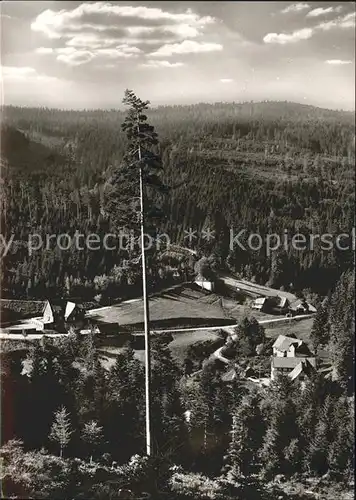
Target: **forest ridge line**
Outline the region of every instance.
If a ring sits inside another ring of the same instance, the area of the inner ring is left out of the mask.
[[[157,110],[165,109],[166,110],[180,108],[184,108],[188,109],[206,106],[207,107],[216,107],[220,106],[224,107],[237,106],[244,106],[244,107],[252,105],[257,106],[261,105],[263,106],[268,105],[279,106],[286,105],[291,108],[294,107],[298,107],[306,111],[320,111],[334,113],[338,114],[342,113],[350,116],[355,114],[355,109],[329,108],[302,103],[294,101],[264,100],[260,101],[217,101],[211,102],[201,101],[195,103],[177,104],[172,103],[162,104],[150,104],[150,112]],[[38,109],[59,112],[77,112],[81,113],[100,112],[104,111],[109,112],[119,112],[123,114],[125,113],[124,108],[107,107],[79,108],[63,108],[43,106],[31,106],[11,104],[3,105],[3,110],[10,108],[32,110]]]

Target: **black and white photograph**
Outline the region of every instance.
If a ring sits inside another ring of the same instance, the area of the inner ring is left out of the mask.
[[[355,301],[355,2],[283,1],[4,1],[0,3],[1,134],[0,139],[0,499],[46,500],[354,500],[355,420],[354,413]]]

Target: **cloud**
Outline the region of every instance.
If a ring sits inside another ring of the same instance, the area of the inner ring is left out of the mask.
[[[317,25],[312,28],[305,28],[295,31],[291,33],[269,33],[265,35],[263,39],[264,43],[271,44],[283,44],[293,43],[311,38],[313,35],[319,31],[327,31],[331,29],[346,29],[355,27],[355,12],[354,12],[341,16],[333,20],[321,23]]]
[[[77,35],[76,35],[69,39],[66,43],[67,46],[82,48],[91,49],[103,48],[107,47],[116,43],[116,38],[101,38],[99,34],[95,33],[82,33]]]
[[[28,82],[32,81],[43,82],[49,82],[57,80],[57,78],[53,77],[43,74],[38,73],[36,69],[32,67],[22,66],[24,67],[10,66],[1,66],[0,71],[1,79],[5,81],[14,82]]]
[[[295,3],[297,4],[293,4],[287,7],[280,12],[283,14],[285,14],[293,12],[299,12],[310,8],[310,6],[309,4],[301,3]]]
[[[223,45],[215,43],[199,42],[194,41],[190,40],[184,40],[183,42],[174,44],[166,44],[162,46],[156,51],[151,53],[150,55],[155,57],[159,57],[163,56],[168,57],[174,54],[204,53],[223,50]]]
[[[103,57],[112,59],[115,58],[134,58],[143,52],[139,48],[125,44],[122,44],[115,47],[99,48],[94,48],[90,50],[83,48],[79,48],[71,45],[64,47],[54,48],[56,49],[41,47],[35,50],[40,54],[55,54],[57,60],[66,64],[73,66],[78,66],[89,62],[98,57]],[[79,47],[82,47],[79,42]],[[93,47],[96,47],[93,42]]]
[[[8,77],[16,76],[21,77],[25,77],[36,73],[35,69],[31,67],[24,67],[6,66],[2,66],[1,68],[1,72],[3,76]]]
[[[234,81],[233,79],[229,78],[221,78],[220,81],[222,83],[230,83]]]
[[[285,44],[294,43],[311,38],[313,34],[313,30],[310,28],[302,28],[304,29],[297,30],[289,34],[285,33],[279,33],[281,34],[273,33],[268,33],[263,39],[264,43],[271,44],[279,44],[283,45]]]
[[[95,56],[92,52],[79,50],[78,51],[74,50],[73,52],[60,54],[57,56],[57,60],[65,63],[71,66],[77,66],[90,62]]]
[[[345,15],[329,21],[320,24],[315,28],[327,31],[334,28],[342,28],[340,29],[354,28],[355,26],[355,16],[356,12],[352,12],[350,13]]]
[[[104,56],[112,58],[129,58],[136,57],[142,52],[139,48],[135,47],[131,47],[127,45],[120,45],[114,48],[109,48],[99,49],[95,51],[94,56]]]
[[[168,61],[164,60],[152,60],[152,59],[147,61],[147,63],[145,63],[141,64],[142,67],[157,68],[169,68],[180,67],[184,65],[184,63],[180,62],[176,62],[172,63]]]
[[[40,47],[36,49],[35,52],[39,54],[44,54],[44,55],[48,54],[52,54],[54,52],[53,48],[49,47]]]
[[[335,12],[339,12],[342,10],[342,6],[338,6],[334,7],[322,8],[323,7],[316,8],[312,10],[306,14],[306,17],[317,17],[325,15],[331,13]]]
[[[325,63],[331,65],[345,65],[352,64],[352,61],[350,60],[330,59],[332,60],[326,60]]]
[[[98,44],[102,42],[106,46],[117,43],[119,39],[130,43],[132,38],[136,39],[142,39],[143,43],[152,39],[161,43],[172,43],[184,40],[188,37],[193,38],[200,36],[205,27],[215,22],[214,18],[210,16],[201,16],[188,9],[182,13],[174,13],[158,8],[139,6],[114,5],[106,2],[96,2],[94,3],[84,3],[72,9],[64,9],[55,11],[48,9],[39,14],[30,26],[32,30],[43,34],[52,39],[67,39],[71,45],[80,46],[85,49],[100,48]]]

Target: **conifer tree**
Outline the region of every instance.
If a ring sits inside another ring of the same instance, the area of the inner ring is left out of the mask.
[[[61,407],[55,414],[55,419],[52,425],[50,435],[50,439],[58,443],[60,448],[60,456],[62,459],[64,449],[68,446],[73,432],[68,414],[65,407]]]
[[[153,221],[157,217],[162,217],[162,213],[157,207],[150,203],[148,198],[152,191],[164,193],[166,189],[158,175],[162,169],[161,157],[157,153],[158,137],[153,127],[147,121],[147,117],[144,113],[148,109],[149,101],[143,101],[130,90],[126,90],[123,103],[129,107],[127,115],[121,128],[126,134],[128,142],[123,164],[116,172],[112,180],[112,184],[120,185],[120,193],[116,192],[111,198],[109,204],[113,219],[122,227],[134,230],[140,227],[140,253],[138,257],[142,266],[142,282],[144,309],[145,357],[145,403],[146,425],[146,453],[150,456],[152,452],[150,407],[151,403],[151,364],[148,291],[149,284],[148,279],[153,273],[153,267],[148,268],[146,256],[147,235],[150,242],[154,241],[155,233]]]
[[[324,404],[319,409],[318,421],[315,427],[314,434],[307,448],[305,459],[305,466],[308,471],[314,473],[321,475],[327,472],[329,466],[328,461],[329,444],[333,439],[333,432],[332,425],[334,409],[334,402],[332,397],[328,395],[325,400]]]
[[[143,427],[144,419],[144,381],[143,370],[140,362],[134,359],[132,348],[125,348],[117,357],[114,365],[109,372],[107,395],[106,399],[107,403],[105,414],[105,429],[113,454],[122,460],[127,459],[133,454],[142,452],[144,431]]]
[[[314,319],[310,338],[315,352],[319,346],[326,346],[328,343],[330,335],[329,322],[328,314],[329,306],[329,302],[327,299],[319,308],[316,314]]]
[[[332,438],[329,445],[327,458],[330,470],[339,478],[343,476],[346,479],[353,469],[351,469],[354,456],[354,424],[353,413],[354,409],[353,402],[350,402],[344,395],[338,398],[334,408],[332,419],[333,424]]]
[[[299,409],[296,422],[298,426],[300,437],[300,444],[303,456],[302,460],[304,464],[310,444],[314,436],[315,430],[318,422],[320,410],[324,403],[327,391],[327,386],[323,375],[316,375],[310,379],[307,380],[303,390],[296,394],[296,407]]]
[[[96,421],[92,420],[92,421],[85,423],[82,433],[82,439],[87,445],[90,452],[90,463],[92,463],[93,454],[98,447],[103,437],[102,433],[103,429]]]
[[[182,375],[182,371],[174,359],[168,346],[169,338],[165,339],[155,338],[152,344],[152,413],[154,434],[157,451],[166,455],[177,458],[181,458],[183,449],[187,439],[186,430],[183,415],[183,411],[178,384]]]
[[[262,444],[262,440],[264,435],[264,423],[260,409],[260,397],[257,393],[253,392],[248,395],[243,397],[242,401],[237,407],[232,419],[231,439],[226,459],[226,465],[225,469],[234,476],[245,475],[256,472],[256,467],[259,461],[258,452]]]
[[[340,383],[347,386],[353,380],[354,374],[354,357],[355,335],[355,280],[353,272],[347,272],[342,275],[332,295],[330,314],[330,341],[328,346],[335,372]]]
[[[239,355],[239,352],[245,355],[249,356],[255,354],[257,345],[265,341],[265,331],[262,325],[259,324],[257,320],[253,317],[249,318],[245,317],[236,328],[235,332],[237,335],[237,355]]]
[[[289,377],[279,376],[271,384],[266,394],[266,400],[262,406],[263,413],[268,423],[267,429],[260,452],[260,456],[263,464],[263,473],[268,477],[272,476],[278,472],[285,473],[292,472],[293,467],[297,470],[301,467],[300,458],[299,431],[296,424],[297,418],[297,411],[295,403],[295,393],[292,382]],[[291,455],[296,452],[295,456]]]

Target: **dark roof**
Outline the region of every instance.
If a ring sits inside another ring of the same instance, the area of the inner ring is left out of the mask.
[[[279,300],[278,305],[280,307],[284,307],[288,306],[290,302],[289,301],[287,297],[283,296],[282,297],[278,296]]]
[[[313,355],[308,346],[303,341],[303,343],[299,345],[296,349],[295,354],[298,356],[308,357],[312,357]]]
[[[0,325],[6,325],[4,324],[15,322],[21,319],[21,317],[19,313],[10,309],[1,309],[0,314]]]
[[[316,366],[316,361],[315,357],[310,357],[306,358],[300,357],[283,357],[273,356],[272,361],[272,365],[274,368],[287,369],[294,369],[298,364],[302,362],[307,361],[315,368]]]
[[[309,312],[316,312],[317,310],[313,305],[305,301],[306,300],[297,299],[297,300],[291,303],[290,307],[291,309],[296,311],[299,308],[301,308],[305,309]]]
[[[309,360],[308,359],[304,359],[289,373],[290,379],[295,380],[301,373],[305,373],[308,376],[312,375],[315,371],[315,366],[311,364]]]
[[[234,367],[223,374],[221,378],[224,382],[231,382],[235,379],[237,375]]]
[[[120,328],[119,323],[115,322],[110,323],[104,322],[97,322],[96,326],[102,334],[103,333],[114,333],[118,332]]]
[[[18,319],[24,319],[39,316],[41,316],[43,313],[48,301],[42,301],[20,300],[4,299],[0,299],[0,304],[1,316],[4,312],[5,315],[18,315]]]
[[[64,307],[61,305],[51,305],[52,308],[54,321],[58,321],[64,319]]]

